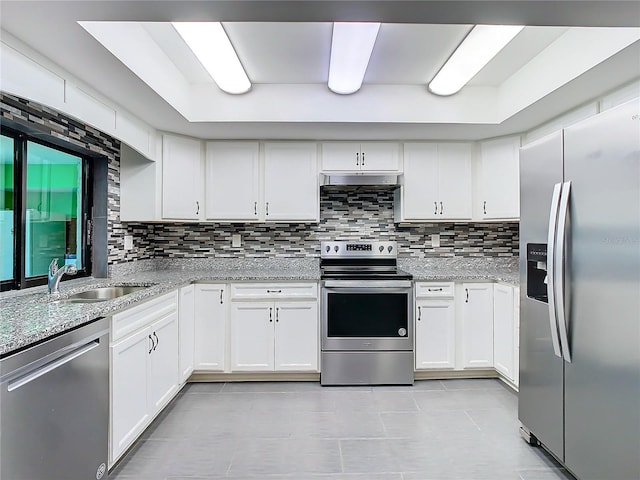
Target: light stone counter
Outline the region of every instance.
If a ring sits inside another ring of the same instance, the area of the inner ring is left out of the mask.
[[[245,258],[165,259],[147,260],[112,266],[109,279],[84,278],[61,282],[61,294],[56,298],[49,297],[45,286],[19,291],[0,293],[0,356],[4,356],[42,340],[126,308],[138,302],[163,294],[194,282],[276,281],[320,281],[319,258],[284,257],[280,258]],[[518,285],[517,258],[475,257],[453,257],[449,258],[398,258],[399,267],[413,274],[416,281],[442,280],[459,281],[496,281]],[[117,285],[148,285],[148,288],[109,301],[81,304],[53,302],[71,294],[96,287]]]

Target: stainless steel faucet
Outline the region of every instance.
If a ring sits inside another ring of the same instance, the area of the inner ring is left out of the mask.
[[[49,266],[48,277],[48,288],[49,294],[59,294],[59,284],[62,277],[65,273],[69,275],[74,275],[77,273],[77,269],[75,265],[69,264],[64,265],[59,268],[57,263],[59,258],[54,258],[51,262]]]

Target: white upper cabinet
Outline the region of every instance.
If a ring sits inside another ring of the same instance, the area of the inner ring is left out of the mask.
[[[259,205],[260,200],[259,147],[259,142],[207,142],[206,147],[206,220],[244,221],[256,221],[260,218]]]
[[[200,140],[170,135],[163,135],[162,144],[162,218],[170,220],[197,220],[201,219],[202,205],[202,144]]]
[[[317,150],[317,144],[309,142],[264,143],[264,217],[266,221],[319,221],[319,192]]]
[[[400,172],[400,143],[368,142],[363,143],[351,142],[327,142],[322,144],[322,172],[342,172],[346,173],[361,172]]]
[[[477,194],[474,204],[474,208],[477,218],[482,220],[505,219],[519,219],[519,159],[520,137],[507,137],[480,143],[480,157],[479,155]]]
[[[465,143],[405,143],[404,148],[404,181],[402,187],[395,192],[395,222],[410,221],[472,219],[472,205],[471,144]]]
[[[208,142],[206,148],[206,219],[216,221],[256,222],[261,221],[306,221],[317,222],[319,218],[319,188],[317,162],[317,145],[313,142],[280,142],[264,143],[261,155],[261,144],[257,142]]]

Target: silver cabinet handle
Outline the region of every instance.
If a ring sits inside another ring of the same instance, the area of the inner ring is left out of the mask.
[[[365,166],[365,154],[366,153],[362,152],[362,158],[361,165],[364,166]]]
[[[153,349],[155,351],[159,343],[159,339],[155,331],[153,333],[154,338],[155,336],[156,341],[155,345]]]
[[[487,214],[486,207],[487,202],[485,200],[483,203],[483,213],[486,215]]]
[[[282,290],[281,289],[277,290],[271,290],[267,289],[266,293],[282,293]]]
[[[254,215],[257,215],[257,202],[254,202]]]
[[[416,320],[421,321],[421,306],[418,306],[418,319]]]
[[[558,332],[558,324],[555,293],[556,291],[555,285],[556,277],[555,279],[556,247],[557,221],[562,183],[555,184],[552,196],[548,230],[547,261],[547,288],[549,317],[551,336],[554,353],[557,357],[562,357]]]
[[[359,152],[357,152],[356,155],[356,166],[359,166]]]
[[[443,291],[443,288],[428,288],[428,291],[431,292]]]
[[[269,322],[271,323],[273,321],[272,314],[272,310],[273,310],[271,306],[269,309]]]
[[[440,213],[442,216],[443,212],[443,202],[440,202]]]
[[[276,307],[276,322],[279,322],[279,307]]]
[[[220,304],[223,304],[223,294],[224,290],[222,288],[220,291]]]
[[[558,328],[560,336],[560,344],[565,362],[571,363],[571,355],[568,338],[568,334],[567,313],[565,309],[566,302],[565,295],[565,283],[564,279],[565,265],[565,249],[567,226],[571,182],[564,182],[562,187],[559,205],[557,239],[556,252],[557,256],[554,266],[555,270],[556,292],[556,306],[558,314]]]
[[[466,296],[465,303],[469,303],[469,292],[468,288],[465,288]]]
[[[269,202],[266,202],[266,214],[268,217],[269,213]]]
[[[434,201],[434,214],[437,215],[438,213],[437,203],[438,202]]]
[[[151,346],[149,351],[148,354],[152,354],[151,353],[154,349],[154,341],[150,333],[148,336],[148,337],[151,343]]]
[[[199,215],[199,201],[196,201],[196,215]]]

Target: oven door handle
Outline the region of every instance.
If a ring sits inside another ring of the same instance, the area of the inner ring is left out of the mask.
[[[359,281],[339,280],[324,280],[322,283],[323,288],[330,289],[340,289],[340,291],[344,291],[347,289],[355,291],[360,291],[383,290],[388,291],[389,289],[404,290],[412,290],[412,280],[396,280],[392,281],[382,280]]]
[[[328,294],[365,294],[388,293],[411,294],[411,287],[364,287],[360,288],[350,287],[324,287],[324,291]]]

